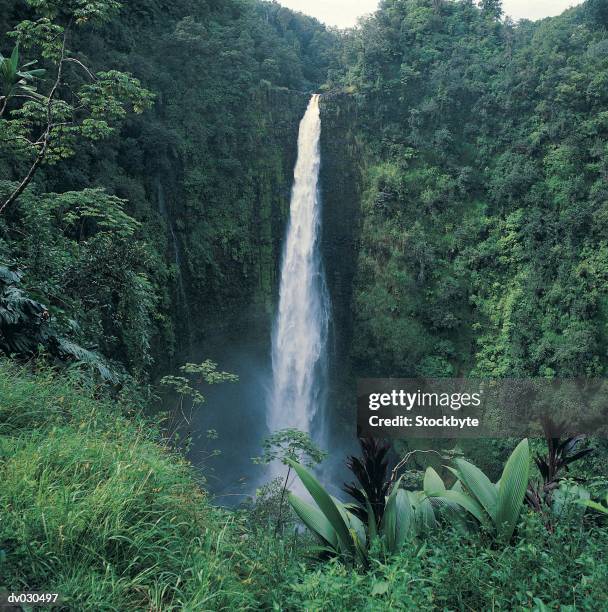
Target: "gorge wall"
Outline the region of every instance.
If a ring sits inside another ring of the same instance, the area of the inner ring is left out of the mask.
[[[298,124],[311,91],[330,91],[322,101],[323,252],[333,307],[334,373],[363,375],[508,376],[602,375],[608,363],[603,349],[606,323],[604,204],[607,70],[605,0],[594,0],[553,19],[515,24],[501,19],[500,4],[420,0],[386,0],[379,11],[346,36],[330,31],[315,20],[270,3],[241,0],[179,0],[173,3],[140,0],[122,5],[119,19],[75,33],[69,44],[92,69],[111,67],[133,73],[155,96],[154,106],[142,115],[128,115],[110,138],[77,144],[69,161],[45,167],[23,199],[30,202],[9,214],[1,248],[4,257],[27,270],[26,285],[48,288],[39,296],[67,321],[78,317],[83,340],[137,372],[164,373],[192,354],[211,353],[231,338],[260,342],[268,338],[292,177]],[[37,194],[73,192],[97,186],[125,200],[124,210],[140,223],[128,266],[112,267],[128,246],[114,241],[118,255],[106,255],[98,227],[88,223],[84,235],[76,235],[51,214],[42,219]],[[32,2],[0,0],[0,26],[7,32],[20,20],[36,17]],[[1,180],[23,177],[25,162],[0,153]],[[48,239],[47,257],[32,258],[28,226],[41,242]]]
[[[65,164],[48,165],[39,174],[32,190],[60,193],[98,186],[125,200],[125,211],[141,224],[137,238],[146,254],[137,256],[133,279],[146,279],[142,293],[118,308],[126,289],[115,283],[115,291],[83,327],[90,341],[131,368],[147,369],[155,377],[199,354],[211,355],[231,340],[259,341],[268,337],[277,288],[277,276],[295,161],[297,130],[310,94],[325,80],[336,35],[315,20],[272,3],[231,0],[180,0],[170,3],[140,0],[121,4],[119,17],[94,28],[75,28],[68,45],[91,70],[110,67],[134,74],[155,96],[153,107],[141,115],[128,115],[112,136],[92,143],[77,143],[74,157]],[[1,0],[0,27],[7,32],[20,20],[39,17],[29,2]],[[70,292],[66,278],[74,270],[54,268],[53,291],[80,311],[83,288]],[[27,166],[9,156],[0,156],[1,178],[18,178]],[[22,258],[32,285],[49,284],[48,270]],[[88,76],[69,65],[70,78],[85,83]],[[15,224],[24,223],[18,207],[13,215]],[[23,245],[10,245],[6,251],[27,250]],[[49,295],[45,300],[55,307],[55,299]],[[141,358],[141,346],[149,347]]]
[[[360,137],[360,128],[356,102],[353,97],[345,94],[327,94],[321,98],[322,144],[321,187],[323,211],[322,236],[322,250],[332,311],[330,334],[330,392],[329,405],[333,411],[348,414],[354,405],[353,398],[353,388],[350,384],[350,362],[353,328],[353,298],[358,258],[358,247],[360,238],[362,183],[364,175],[365,149]]]

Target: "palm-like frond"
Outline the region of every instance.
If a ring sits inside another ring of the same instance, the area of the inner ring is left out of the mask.
[[[37,62],[36,60],[28,62],[20,67],[19,66],[20,52],[18,43],[13,49],[10,58],[6,58],[0,55],[0,79],[4,95],[9,97],[16,86],[33,94],[35,90],[32,84],[36,79],[43,77],[46,72],[45,69],[31,69]]]
[[[442,499],[461,507],[486,528],[492,528],[496,537],[505,542],[510,540],[520,515],[528,484],[530,456],[528,439],[524,439],[518,445],[509,458],[498,483],[491,483],[485,474],[475,466],[463,460],[456,460],[456,468],[451,471],[457,476],[460,487],[449,490],[441,489],[429,493],[429,497]],[[430,482],[437,482],[432,477]]]
[[[343,490],[357,501],[358,507],[352,511],[361,520],[367,523],[369,519],[367,505],[371,506],[378,527],[382,521],[389,485],[388,470],[389,462],[387,458],[390,450],[390,444],[374,439],[360,439],[362,453],[361,457],[350,456],[347,460],[347,466],[354,475],[358,483],[345,484]]]
[[[95,370],[104,381],[112,383],[118,383],[119,379],[116,373],[108,366],[103,358],[96,352],[86,349],[79,345],[63,337],[56,337],[56,343],[58,356],[65,361],[71,361],[76,362],[81,365],[85,365]]]

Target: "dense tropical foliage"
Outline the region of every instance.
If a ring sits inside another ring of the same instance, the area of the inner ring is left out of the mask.
[[[379,10],[350,31],[335,31],[310,18],[262,0],[67,0],[0,0],[0,351],[0,589],[60,592],[68,609],[89,610],[395,610],[607,610],[608,497],[607,446],[546,421],[546,440],[398,441],[361,440],[361,455],[345,459],[354,479],[333,482],[327,462],[344,463],[338,448],[318,449],[306,433],[291,429],[270,433],[255,464],[276,464],[275,478],[230,511],[217,506],[207,492],[214,476],[202,460],[196,469],[186,461],[194,411],[215,409],[207,393],[244,384],[214,354],[268,341],[300,119],[311,91],[322,91],[323,242],[333,319],[331,387],[333,428],[352,427],[352,386],[357,376],[605,377],[608,367],[608,0],[590,0],[556,18],[516,24],[504,18],[500,0],[382,0]]]
[[[540,23],[498,21],[500,2],[482,3],[481,11],[471,1],[384,0],[382,8],[346,41],[344,53],[345,73],[339,83],[355,97],[365,153],[359,265],[354,297],[355,326],[352,354],[357,374],[446,376],[471,374],[483,377],[554,376],[603,376],[606,371],[606,228],[603,218],[606,201],[606,116],[608,65],[606,50],[606,3],[596,0]]]

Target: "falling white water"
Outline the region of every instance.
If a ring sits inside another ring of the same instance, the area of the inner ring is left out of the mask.
[[[278,312],[273,331],[272,350],[273,385],[267,419],[270,431],[288,428],[294,428],[311,433],[318,442],[323,424],[317,417],[323,402],[329,305],[319,249],[320,201],[318,185],[320,162],[320,141],[321,127],[319,107],[319,95],[313,95],[299,128],[298,151],[290,208],[290,217],[282,261]]]

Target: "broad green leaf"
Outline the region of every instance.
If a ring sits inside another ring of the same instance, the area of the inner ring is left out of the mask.
[[[378,535],[376,520],[376,517],[370,502],[366,494],[365,496],[367,516],[368,518],[368,529],[370,544],[373,539],[375,539]]]
[[[488,525],[488,520],[487,515],[482,507],[475,499],[463,492],[451,490],[434,492],[429,495],[432,497],[439,497],[455,503],[462,507],[475,517],[482,525]]]
[[[386,545],[389,551],[394,551],[396,544],[396,512],[394,496],[394,490],[389,497],[386,504],[382,521],[381,530],[385,538]]]
[[[416,529],[417,533],[428,532],[437,526],[437,523],[432,503],[425,491],[414,492],[407,491],[411,506],[414,508],[414,512],[416,519]]]
[[[590,500],[578,500],[578,503],[582,505],[608,515],[608,508],[594,501]],[[608,497],[607,500],[608,503]]]
[[[24,78],[39,78],[45,75],[45,69],[34,69],[26,72],[19,72],[18,75],[23,77]]]
[[[360,538],[354,529],[350,529],[353,540],[357,557],[360,563],[365,564],[367,561],[367,552],[365,544]]]
[[[326,542],[336,551],[338,548],[338,541],[336,533],[330,523],[321,511],[306,502],[290,492],[288,498],[290,504],[298,516],[309,529]]]
[[[497,491],[494,485],[482,471],[474,465],[462,459],[457,459],[455,462],[460,480],[466,488],[477,500],[485,510],[494,522],[496,517],[497,497]]]
[[[407,491],[399,488],[395,499],[395,503],[397,514],[397,528],[396,537],[397,550],[401,549],[402,546],[408,536],[413,530],[415,517],[413,511]]]
[[[340,548],[343,552],[354,556],[355,548],[348,526],[345,522],[340,511],[330,496],[316,479],[305,468],[295,461],[288,459],[286,462],[295,470],[304,485],[321,511],[325,516],[335,531],[339,542]]]
[[[387,499],[381,526],[387,547],[391,552],[395,550],[396,544],[396,540],[397,524],[396,526],[397,515],[395,501],[397,493],[399,489],[402,478],[399,478],[395,484],[390,494]]]
[[[400,489],[401,477],[395,485],[387,501],[383,519],[383,530],[386,540],[387,549],[392,553],[398,552],[401,548],[405,540],[413,525],[414,517],[410,502],[406,491]]]
[[[429,466],[426,470],[423,483],[423,488],[425,492],[445,490],[445,486],[441,478],[433,468]]]
[[[504,468],[500,482],[496,519],[496,523],[498,535],[502,540],[507,541],[511,538],[519,517],[529,480],[529,472],[530,456],[528,439],[524,439],[517,446],[509,458]]]
[[[12,52],[10,60],[12,72],[16,73],[18,69],[19,57],[19,46],[20,45],[16,44]]]
[[[10,60],[4,60],[0,66],[0,74],[2,78],[5,91],[5,95],[8,95],[13,88],[14,84],[14,73],[12,72]]]
[[[366,534],[365,527],[361,520],[351,512],[349,512],[347,508],[353,504],[344,504],[339,500],[332,496],[331,497],[332,501],[334,502],[340,513],[352,536],[354,534],[360,545],[364,548],[366,544]]]

